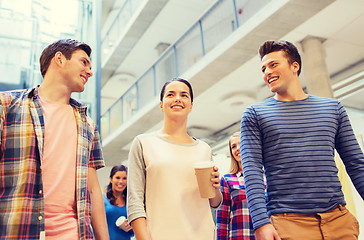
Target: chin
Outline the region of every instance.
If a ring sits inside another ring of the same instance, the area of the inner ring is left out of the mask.
[[[78,88],[73,91],[74,92],[79,92],[80,93],[84,91],[85,89],[83,86],[82,88]]]

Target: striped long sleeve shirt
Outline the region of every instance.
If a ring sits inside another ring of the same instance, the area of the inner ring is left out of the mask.
[[[364,156],[357,142],[344,107],[338,100],[309,95],[307,99],[296,101],[284,102],[271,98],[247,108],[241,119],[241,132],[240,149],[247,196],[254,229],[264,225],[270,223],[268,215],[283,213],[299,213],[308,214],[326,212],[338,204],[345,204],[340,182],[337,175],[338,171],[334,160],[335,148],[339,154],[353,183],[360,195],[364,200]],[[263,167],[267,181],[267,190],[266,195],[261,174]]]

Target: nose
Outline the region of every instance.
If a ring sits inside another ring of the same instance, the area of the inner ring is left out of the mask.
[[[176,96],[176,101],[180,101],[181,97],[178,93]]]
[[[86,72],[87,76],[90,77],[94,74],[92,72],[91,69],[88,69]]]
[[[272,71],[271,70],[269,67],[267,67],[264,72],[264,75],[268,76],[269,75],[270,75]]]

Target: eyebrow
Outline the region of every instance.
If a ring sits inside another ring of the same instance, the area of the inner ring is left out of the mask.
[[[271,60],[263,65],[262,65],[261,69],[264,70],[262,69],[266,68],[266,66],[272,64],[272,63],[277,61],[277,59],[272,59],[274,60]]]
[[[170,90],[166,91],[166,93],[175,93],[177,92],[173,90]],[[185,93],[189,94],[189,92],[187,91],[181,91],[181,93]]]

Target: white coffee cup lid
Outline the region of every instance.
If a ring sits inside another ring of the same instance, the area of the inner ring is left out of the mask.
[[[118,228],[126,219],[124,216],[122,216],[120,217],[119,217],[115,223]]]
[[[202,162],[198,162],[194,163],[194,168],[207,168],[212,167],[214,166],[214,162],[212,161],[200,161]]]

